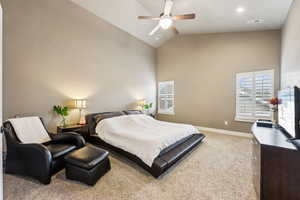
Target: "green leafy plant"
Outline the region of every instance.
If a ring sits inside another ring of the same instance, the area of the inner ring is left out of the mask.
[[[65,128],[66,124],[66,118],[69,114],[69,108],[66,106],[54,105],[53,107],[53,111],[57,114],[62,117],[62,121],[61,123]]]
[[[151,109],[153,105],[153,103],[149,103],[151,104],[144,104],[144,105],[143,109],[146,110],[146,111]]]

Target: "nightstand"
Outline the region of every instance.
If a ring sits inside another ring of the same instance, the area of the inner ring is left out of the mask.
[[[75,132],[79,134],[84,137],[85,140],[89,139],[88,138],[88,127],[87,123],[86,125],[80,125],[74,124],[76,125],[59,126],[57,127],[57,131],[58,135],[60,133],[71,132]]]

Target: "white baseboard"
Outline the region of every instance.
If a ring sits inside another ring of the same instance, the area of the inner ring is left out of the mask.
[[[201,127],[197,126],[197,128],[201,131],[213,132],[214,133],[223,134],[227,135],[236,136],[248,138],[253,138],[252,134],[248,133],[241,132],[235,131],[231,131],[222,129],[218,129],[205,127]]]

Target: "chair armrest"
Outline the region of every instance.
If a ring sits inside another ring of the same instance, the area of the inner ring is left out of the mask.
[[[39,163],[43,162],[50,165],[50,164],[52,161],[52,156],[50,152],[44,145],[40,144],[14,144],[13,146],[20,155],[22,155],[22,158],[27,158],[25,159],[29,161],[31,160],[35,160],[33,161]],[[34,164],[36,164],[35,162]]]
[[[26,170],[26,174],[30,175],[37,178],[39,180],[45,184],[46,184],[50,183],[51,177],[51,170],[52,156],[50,152],[44,145],[40,144],[13,144],[14,147],[23,166],[25,167],[24,170]]]
[[[77,148],[81,148],[81,147],[85,146],[85,141],[83,137],[77,133],[73,132],[67,132],[63,133],[55,134],[51,133],[49,134],[52,140],[52,142],[57,143],[69,143],[73,144],[77,146]]]

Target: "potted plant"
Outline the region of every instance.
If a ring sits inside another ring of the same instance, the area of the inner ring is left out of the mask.
[[[55,113],[62,117],[61,126],[65,127],[67,126],[66,122],[66,118],[69,114],[69,108],[66,106],[54,105],[53,110]]]
[[[150,104],[144,104],[143,109],[148,115],[149,113],[149,112],[153,105],[153,103],[148,103]]]

